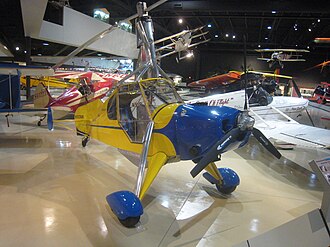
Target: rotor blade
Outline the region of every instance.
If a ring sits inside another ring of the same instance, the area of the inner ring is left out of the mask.
[[[107,34],[118,28],[119,25],[124,22],[128,22],[138,17],[138,14],[135,14],[121,21],[116,25],[114,25],[110,26],[110,27],[94,36],[88,40],[83,44],[70,53],[69,55],[65,57],[51,68],[55,69],[54,70],[58,68],[70,59],[77,55],[80,52],[86,48],[93,43],[102,38]],[[149,11],[157,7],[167,1],[168,0],[161,0],[157,2],[146,8],[148,9],[145,10]]]
[[[299,88],[294,80],[292,80],[292,82],[294,89],[296,92],[298,97],[301,98],[302,96],[300,91]]]
[[[198,175],[209,163],[213,162],[217,158],[218,154],[222,153],[232,142],[236,140],[237,136],[241,133],[239,128],[235,128],[231,130],[210,148],[210,149],[202,158],[197,164],[191,171],[190,174],[194,177]]]
[[[119,27],[116,26],[110,26],[109,28],[99,33],[88,40],[83,44],[77,48],[68,55],[65,57],[52,67],[55,70],[65,63],[66,62],[75,56],[80,52],[93,43],[102,38],[107,34]]]
[[[252,132],[255,138],[271,153],[277,158],[280,159],[282,155],[279,152],[267,138],[263,135],[261,131],[255,128],[253,128]]]

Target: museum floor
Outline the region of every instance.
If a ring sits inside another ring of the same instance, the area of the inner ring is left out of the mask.
[[[134,188],[137,168],[113,148],[91,139],[86,149],[81,147],[81,138],[75,135],[72,124],[68,127],[56,126],[54,131],[49,132],[45,126],[39,127],[27,117],[10,118],[11,125],[8,129],[5,117],[0,116],[0,246],[147,246],[231,246],[276,227],[320,206],[322,196],[321,187],[313,174],[308,170],[283,157],[279,160],[274,159],[252,140],[249,145],[238,151],[226,153],[218,165],[231,167],[240,175],[241,183],[235,192],[228,198],[219,195],[214,187],[201,176],[193,179],[189,173],[193,166],[193,162],[183,162],[166,165],[155,180],[142,203],[146,209],[137,228],[129,229],[122,227],[107,205],[105,199],[106,195],[117,190],[129,190]],[[301,157],[305,154],[298,151],[290,151]]]

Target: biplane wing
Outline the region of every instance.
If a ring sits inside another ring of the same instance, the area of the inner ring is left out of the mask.
[[[157,44],[163,43],[163,46],[157,48],[155,52],[159,53],[158,58],[161,58],[169,56],[173,54],[182,52],[187,51],[191,48],[196,46],[207,42],[211,40],[206,38],[208,31],[203,32],[202,30],[205,26],[202,26],[195,29],[189,30],[184,30],[176,34],[163,38],[154,42]],[[184,57],[180,55],[179,59],[185,58]],[[198,40],[194,42],[195,41],[198,37]]]

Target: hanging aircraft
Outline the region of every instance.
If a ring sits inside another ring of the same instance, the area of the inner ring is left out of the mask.
[[[156,45],[163,44],[163,46],[156,48],[156,53],[160,54],[156,57],[159,59],[178,53],[177,62],[183,59],[193,56],[193,51],[190,49],[196,46],[207,42],[211,40],[206,38],[208,31],[204,32],[202,30],[204,26],[195,29],[189,30],[184,30],[178,33],[158,40],[153,43]],[[196,40],[198,37],[198,40],[193,43],[193,40]]]
[[[276,69],[280,68],[284,68],[284,66],[283,62],[295,62],[306,61],[306,60],[301,58],[302,56],[303,55],[299,53],[305,53],[309,52],[308,50],[300,49],[256,49],[257,52],[261,53],[261,57],[256,59],[265,61],[269,64],[269,68]]]
[[[330,38],[315,38],[314,41],[316,43],[330,43]]]
[[[136,26],[138,41],[140,52],[139,67],[110,90],[105,97],[86,104],[78,108],[75,113],[76,131],[83,136],[82,144],[85,145],[90,137],[115,147],[139,167],[136,182],[135,193],[124,190],[109,194],[106,199],[113,212],[124,226],[129,227],[135,226],[143,213],[143,207],[141,201],[164,164],[184,160],[191,160],[196,164],[190,173],[194,178],[205,169],[207,172],[202,175],[211,183],[215,184],[220,193],[231,194],[239,184],[239,177],[234,171],[228,168],[217,168],[215,161],[219,160],[221,155],[230,150],[244,146],[252,133],[261,144],[276,157],[280,159],[281,155],[260,131],[253,127],[254,119],[248,115],[246,101],[243,111],[224,106],[220,107],[185,104],[173,87],[173,83],[157,63],[153,35],[153,26],[151,17],[146,13],[146,3],[137,3],[138,20]],[[132,76],[136,76],[134,82],[125,81]]]

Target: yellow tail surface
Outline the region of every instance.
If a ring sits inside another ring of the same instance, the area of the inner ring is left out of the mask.
[[[37,108],[41,108],[48,107],[50,103],[54,100],[49,93],[46,87],[41,83],[36,87],[36,90],[33,99],[34,107]]]

